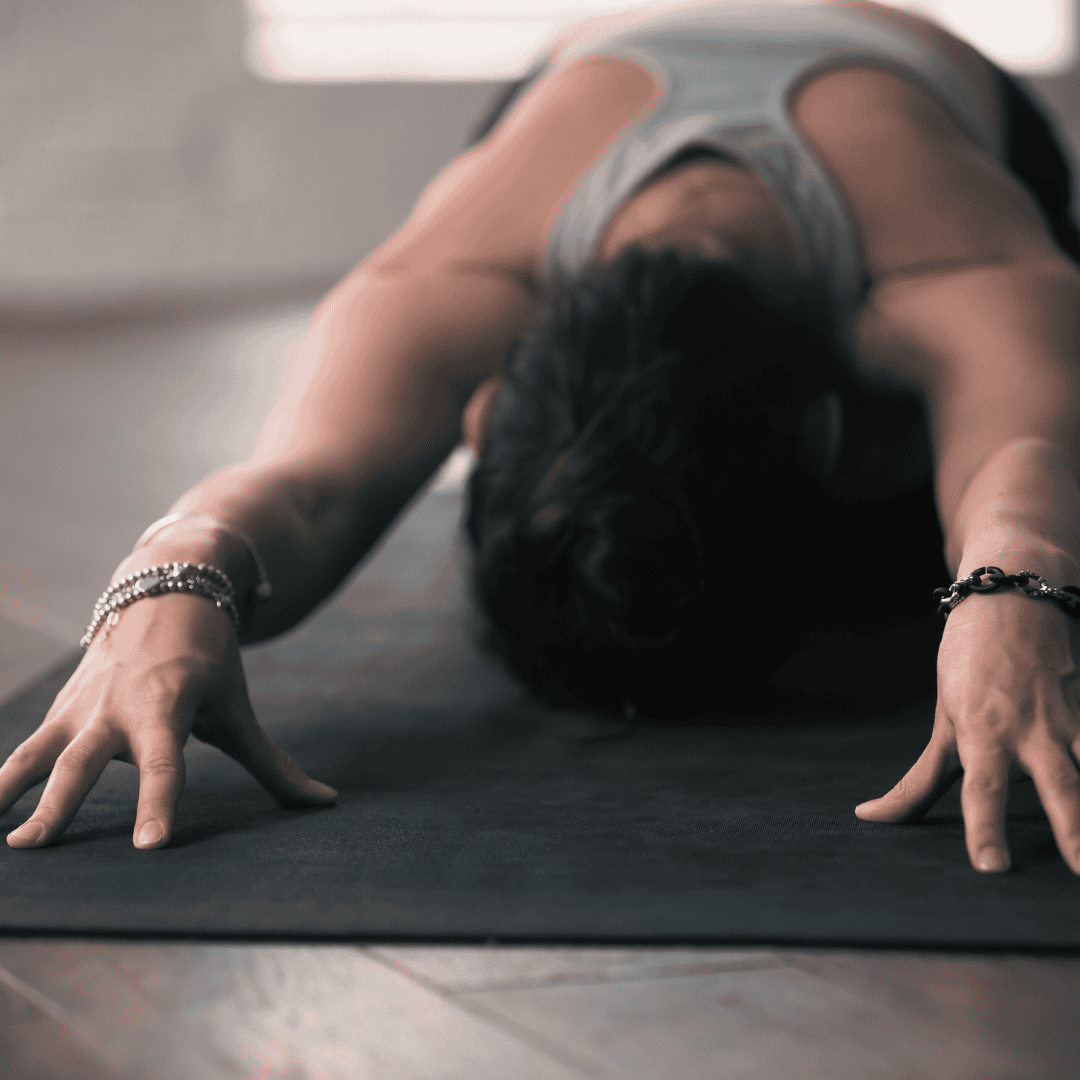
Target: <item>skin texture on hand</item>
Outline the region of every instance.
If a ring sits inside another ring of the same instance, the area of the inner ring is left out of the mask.
[[[883,797],[860,804],[854,811],[863,820],[879,822],[917,822],[962,777],[961,800],[968,856],[975,869],[988,873],[1007,871],[1012,864],[1004,830],[1010,780],[1026,776],[1033,781],[1062,856],[1074,874],[1080,874],[1080,697],[1076,659],[1080,654],[1080,625],[1051,603],[1026,597],[1018,591],[968,596],[948,617],[938,655],[938,698],[933,732],[928,746],[900,782]]]
[[[133,842],[138,849],[165,847],[172,835],[175,811],[185,780],[183,748],[190,734],[218,748],[238,762],[285,808],[324,805],[335,801],[336,791],[308,777],[261,729],[251,708],[236,638],[226,615],[203,597],[174,595],[145,599],[122,611],[119,623],[106,635],[102,628],[39,727],[0,767],[0,814],[6,812],[25,792],[45,778],[47,782],[32,816],[6,837],[10,848],[40,847],[55,841],[64,831],[112,758],[135,765],[141,774]]]

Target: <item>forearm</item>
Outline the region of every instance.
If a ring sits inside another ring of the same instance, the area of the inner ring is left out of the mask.
[[[169,526],[121,564],[116,577],[165,561],[208,562],[222,569],[234,583],[241,616],[240,643],[254,643],[287,631],[328,598],[375,544],[461,438],[461,411],[485,368],[494,366],[507,345],[500,334],[493,345],[483,336],[489,319],[476,314],[478,298],[497,308],[507,287],[498,282],[466,286],[451,276],[416,281],[407,276],[361,275],[338,290],[314,318],[284,391],[264,423],[250,460],[212,473],[174,503],[169,512],[212,515],[248,534],[265,564],[274,595],[256,600],[257,566],[241,540],[203,522],[185,521]],[[438,304],[469,312],[479,326],[459,326]]]
[[[263,425],[249,462],[226,467],[201,481],[169,509],[187,515],[210,514],[247,532],[265,563],[274,594],[268,600],[256,599],[257,567],[242,541],[202,522],[178,522],[154,537],[118,568],[116,577],[166,561],[208,562],[223,570],[234,583],[241,612],[240,643],[258,642],[288,630],[328,598],[375,544],[461,438],[461,413],[478,383],[501,368],[505,352],[531,312],[531,301],[504,274],[483,272],[381,273],[366,271],[351,275],[318,309],[283,392]]]
[[[1080,584],[1080,491],[1070,453],[1056,441],[1038,438],[1025,438],[1006,443],[986,461],[969,483],[951,523],[946,523],[946,556],[950,571],[960,577],[983,565],[998,565],[1008,574],[1028,569],[1046,576],[1052,585]]]
[[[331,594],[382,535],[407,499],[400,495],[395,499],[386,484],[379,491],[369,486],[362,519],[355,514],[356,493],[347,494],[308,478],[291,476],[281,470],[247,463],[229,466],[211,474],[176,501],[167,512],[211,516],[240,529],[250,537],[264,562],[274,592],[268,600],[254,597],[260,579],[251,553],[239,538],[202,520],[181,520],[162,530],[120,564],[112,580],[151,565],[174,561],[212,564],[225,572],[234,585],[241,617],[240,643],[248,644],[279,635],[299,622]]]

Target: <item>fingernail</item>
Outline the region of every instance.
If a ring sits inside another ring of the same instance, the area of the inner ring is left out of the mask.
[[[20,842],[24,841],[31,844],[39,841],[46,831],[44,825],[39,822],[30,822],[28,821],[18,828],[9,834],[9,840],[13,839]]]
[[[1010,863],[1008,857],[998,849],[990,848],[985,848],[977,855],[976,866],[980,871],[991,873],[1001,872],[1009,869]]]
[[[327,798],[336,798],[338,794],[336,790],[329,786],[320,782],[314,781],[318,794]]]
[[[163,830],[157,822],[152,821],[145,824],[139,833],[136,841],[139,846],[150,846],[159,842],[163,834]]]

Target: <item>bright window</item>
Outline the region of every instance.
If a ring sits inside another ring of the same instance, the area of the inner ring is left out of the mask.
[[[619,11],[658,10],[674,5],[645,0],[396,0],[246,0],[249,31],[246,59],[259,76],[276,81],[508,80],[520,76],[565,29],[582,19]],[[969,41],[1004,68],[1015,73],[1058,73],[1071,67],[1076,57],[1076,0],[880,0],[926,14]],[[771,0],[780,5],[794,0]]]

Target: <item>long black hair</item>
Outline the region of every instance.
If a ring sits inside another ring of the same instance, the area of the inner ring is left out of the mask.
[[[810,543],[820,486],[808,464],[800,427],[806,404],[844,377],[826,306],[817,293],[794,279],[771,277],[767,265],[744,255],[724,262],[680,249],[651,250],[634,245],[613,260],[552,283],[535,318],[508,355],[506,375],[469,488],[466,526],[475,556],[473,591],[483,619],[480,641],[541,698],[556,704],[621,711],[628,705],[653,718],[722,710],[783,660],[797,643],[801,627],[794,605],[768,581]]]

